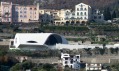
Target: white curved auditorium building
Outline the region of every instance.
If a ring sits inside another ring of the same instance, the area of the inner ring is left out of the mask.
[[[32,50],[45,49],[45,48],[48,49],[46,48],[55,49],[56,48],[56,44],[68,44],[68,41],[62,36],[58,34],[52,33],[17,33],[15,36],[14,41],[13,39],[12,45],[15,47],[10,46],[10,49],[23,49]]]

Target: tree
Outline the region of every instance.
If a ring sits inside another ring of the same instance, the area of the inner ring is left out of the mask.
[[[115,10],[112,14],[112,19],[115,18],[116,18],[116,14]]]
[[[21,71],[28,69],[32,69],[34,65],[32,65],[34,64],[28,61],[26,61],[22,63],[18,63],[11,68],[10,67],[10,71],[14,71],[23,70]]]
[[[105,52],[105,48],[99,48],[100,53],[102,56]]]
[[[109,7],[107,8],[105,8],[104,13],[104,19],[107,20],[111,20],[111,15]]]
[[[110,51],[113,55],[115,51],[115,49],[114,48],[110,48]]]
[[[114,63],[116,64],[112,64],[111,67],[112,71],[119,71],[119,63]]]
[[[11,68],[10,67],[10,71],[16,71],[21,70],[22,66],[20,63],[17,63],[16,65]]]

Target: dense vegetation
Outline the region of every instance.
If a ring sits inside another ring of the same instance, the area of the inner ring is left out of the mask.
[[[110,7],[117,5],[118,5],[119,1],[117,0],[74,0],[76,1],[72,0],[0,0],[3,1],[10,1],[8,2],[12,1],[14,3],[27,5],[25,4],[32,4],[38,2],[40,3],[40,7],[43,8],[59,9],[64,8],[69,8],[67,9],[71,8],[74,8],[75,5],[81,3],[82,2],[92,6],[94,8],[103,8],[108,6],[112,6]]]

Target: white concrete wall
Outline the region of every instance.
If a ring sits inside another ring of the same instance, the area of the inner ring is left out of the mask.
[[[85,45],[76,45],[64,44],[56,44],[56,49],[71,49],[69,50],[77,49],[90,48],[92,49],[96,47],[103,48],[103,46],[98,44],[91,44],[87,45],[89,44]],[[110,48],[114,48],[114,45],[107,45],[104,47]]]

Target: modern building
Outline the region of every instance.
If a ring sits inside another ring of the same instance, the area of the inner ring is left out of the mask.
[[[1,2],[1,10],[2,22],[22,22],[26,23],[31,22],[38,22],[39,20],[39,4],[35,5],[24,5],[14,4],[11,2],[12,3],[6,2]]]
[[[12,2],[1,2],[1,16],[2,22],[12,22],[12,4],[13,6]]]
[[[80,69],[80,55],[72,55],[65,53],[61,53],[61,62],[64,68],[67,67],[75,69]]]
[[[103,13],[101,13],[98,9],[93,12],[93,17],[92,17],[95,22],[104,22],[104,17]]]
[[[10,49],[18,49],[31,50],[46,49],[54,49],[57,47],[55,45],[59,43],[62,44],[68,44],[67,40],[62,36],[54,33],[18,33],[16,34],[14,40],[10,43],[13,43],[13,45],[11,45]],[[12,47],[13,46],[15,47]]]

